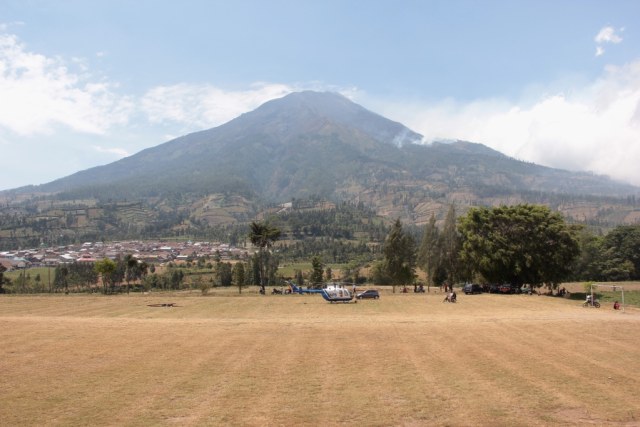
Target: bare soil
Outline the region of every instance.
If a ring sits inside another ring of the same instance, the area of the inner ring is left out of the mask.
[[[460,295],[457,304],[442,303],[443,294],[394,294],[384,291],[380,300],[331,305],[316,295],[270,295],[215,293],[211,296],[178,293],[107,296],[0,296],[0,425],[92,425],[96,426],[217,425],[324,425],[387,425],[500,426],[565,425],[640,426],[640,309],[628,308],[624,313],[607,308],[582,308],[578,302],[556,297],[517,295]]]

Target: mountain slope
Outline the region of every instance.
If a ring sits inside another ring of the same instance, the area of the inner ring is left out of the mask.
[[[175,188],[181,191],[224,191],[230,186],[240,186],[271,198],[277,197],[289,171],[304,167],[312,170],[298,173],[298,177],[320,175],[319,171],[336,164],[336,157],[349,161],[363,160],[376,154],[389,155],[395,151],[386,142],[404,143],[422,138],[403,126],[374,114],[336,94],[305,92],[292,94],[281,99],[268,102],[254,111],[243,115],[219,127],[181,137],[111,164],[87,170],[39,187],[37,191],[48,192],[75,190],[81,187],[110,186],[125,187],[135,182],[136,190],[120,188],[127,193],[134,191],[139,195],[147,195],[155,192],[157,187]],[[309,182],[312,191],[325,192],[328,185],[321,179],[317,183],[313,180]],[[94,187],[91,192],[100,191]],[[339,172],[339,167],[331,172]]]
[[[19,189],[23,193],[57,193],[56,198],[111,200],[145,200],[153,197],[153,202],[175,207],[181,205],[185,215],[198,217],[200,211],[189,206],[210,206],[205,200],[213,194],[234,195],[242,198],[242,216],[235,216],[236,220],[244,220],[251,211],[250,204],[278,203],[317,196],[329,199],[362,201],[384,216],[401,218],[416,223],[425,222],[432,213],[439,214],[452,202],[462,207],[527,202],[547,204],[582,221],[598,220],[602,214],[621,222],[635,219],[635,197],[629,206],[613,198],[640,195],[638,188],[588,173],[574,173],[515,160],[485,146],[462,141],[421,145],[422,137],[404,126],[372,112],[335,93],[299,92],[271,101],[218,127],[184,136],[107,165],[86,170],[41,186]],[[226,212],[225,219],[234,216]]]
[[[337,94],[331,93],[301,92],[268,102],[257,109],[216,128],[187,135],[105,166],[93,168],[35,188],[39,192],[84,191],[86,196],[108,194],[112,197],[139,197],[161,194],[164,190],[202,194],[229,191],[262,197],[266,200],[279,201],[315,194],[330,197],[336,189],[352,181],[366,187],[388,180],[403,179],[437,181],[444,179],[465,186],[490,185],[513,191],[567,192],[580,194],[619,195],[638,193],[635,188],[619,184],[603,177],[556,170],[514,160],[479,144],[459,142],[446,144],[418,145],[422,137],[404,126],[373,113]]]

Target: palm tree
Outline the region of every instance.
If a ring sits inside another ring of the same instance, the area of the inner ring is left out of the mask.
[[[261,290],[263,290],[266,283],[265,262],[265,250],[268,250],[281,235],[281,231],[278,229],[267,224],[263,224],[255,222],[252,222],[250,226],[250,233],[249,235],[251,243],[259,248],[258,253],[260,281]]]

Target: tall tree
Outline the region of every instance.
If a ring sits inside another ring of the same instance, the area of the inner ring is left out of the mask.
[[[233,282],[238,286],[238,290],[240,294],[245,283],[245,270],[243,262],[236,262],[233,266],[232,270]]]
[[[302,271],[303,270],[297,269],[295,271],[295,281],[298,286],[301,287],[304,285],[304,279]]]
[[[250,284],[260,286],[260,282],[261,278],[260,273],[259,256],[256,252],[250,259],[249,264],[250,262],[249,271],[249,276],[248,274]]]
[[[636,280],[640,278],[640,225],[628,225],[626,226],[618,226],[607,234],[604,238],[602,244],[602,256],[606,263],[602,268],[602,275],[604,280]]]
[[[415,245],[415,241],[412,236],[408,234],[403,230],[401,220],[397,219],[386,238],[383,249],[383,267],[392,284],[394,293],[396,285],[405,286],[411,284],[415,278],[416,251]]]
[[[324,265],[321,258],[317,256],[313,256],[311,262],[312,266],[312,270],[310,280],[313,283],[318,283],[322,282],[323,276],[323,271]]]
[[[58,289],[64,288],[66,294],[68,292],[69,278],[69,267],[65,265],[58,265],[54,272],[54,279],[53,283],[55,288]]]
[[[518,286],[525,284],[538,287],[544,284],[553,289],[569,275],[572,262],[578,255],[579,251],[575,228],[567,225],[559,213],[553,213],[545,206],[523,204],[515,206],[503,206],[495,208],[471,208],[460,222],[459,229],[462,235],[462,259],[486,280],[491,283],[508,283]]]
[[[280,230],[265,223],[252,222],[250,225],[250,232],[249,236],[251,243],[259,248],[258,252],[259,256],[258,258],[260,277],[260,285],[263,290],[267,280],[265,253],[268,251],[275,241],[277,241],[281,234]]]
[[[436,219],[434,214],[432,214],[429,221],[425,226],[424,232],[418,253],[417,260],[417,265],[426,273],[427,281],[427,286],[433,285],[440,262],[440,234],[436,224]]]
[[[125,267],[126,268],[125,273],[125,277],[127,288],[127,294],[129,294],[130,288],[130,281],[137,279],[138,261],[132,254],[127,254],[124,259]]]
[[[333,273],[331,267],[327,267],[325,270],[325,278],[327,282],[328,282],[332,281],[333,277]]]
[[[231,264],[228,261],[227,263],[223,262],[216,262],[215,273],[216,281],[219,286],[230,286],[232,283],[233,277]]]
[[[371,280],[375,285],[384,286],[393,284],[392,280],[387,273],[384,259],[374,263],[371,270]],[[394,291],[395,293],[395,286]]]
[[[460,236],[457,229],[456,222],[456,217],[455,206],[451,204],[447,213],[441,237],[441,265],[446,273],[447,281],[451,286],[457,282],[462,276],[459,259],[459,253],[461,246]]]
[[[6,271],[6,267],[4,267],[1,263],[0,266],[0,294],[4,293],[5,291],[3,287],[4,283],[4,272]]]

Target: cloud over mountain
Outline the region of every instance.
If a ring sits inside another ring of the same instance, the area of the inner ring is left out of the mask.
[[[608,66],[597,80],[566,91],[538,87],[533,93],[539,93],[521,101],[512,101],[504,99],[481,99],[466,103],[449,100],[433,103],[373,103],[374,108],[386,115],[402,122],[424,135],[426,140],[451,139],[462,139],[481,143],[513,157],[553,167],[575,170],[588,170],[640,185],[640,169],[636,166],[640,155],[640,60],[620,67]]]

